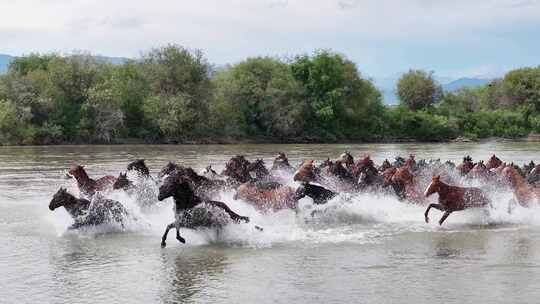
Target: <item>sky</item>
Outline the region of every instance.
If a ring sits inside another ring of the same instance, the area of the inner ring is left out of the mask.
[[[202,49],[210,62],[220,65],[237,62],[252,56],[274,56],[291,57],[298,54],[311,53],[316,49],[331,49],[345,55],[357,64],[362,74],[375,77],[389,77],[413,68],[434,71],[436,75],[455,78],[462,77],[498,77],[511,68],[540,65],[540,0],[404,0],[400,1],[382,0],[160,0],[147,1],[123,0],[0,0],[0,53],[19,55],[35,52],[57,52],[68,53],[75,50],[82,50],[105,56],[137,57],[151,48],[173,43],[194,49]]]

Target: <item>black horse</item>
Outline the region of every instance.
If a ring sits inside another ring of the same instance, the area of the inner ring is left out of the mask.
[[[93,226],[108,223],[116,222],[124,226],[124,221],[128,214],[128,213],[122,204],[117,201],[97,198],[92,203],[89,200],[77,198],[71,194],[64,188],[60,188],[53,197],[49,205],[49,209],[52,211],[60,207],[64,207],[69,214],[74,219],[75,223],[70,226],[69,229],[76,229],[85,226]]]
[[[331,199],[338,195],[337,193],[327,189],[321,186],[309,183],[302,183],[297,189],[295,193],[294,199],[299,200],[307,196],[313,199],[314,204],[325,204]]]
[[[127,190],[131,189],[135,187],[132,181],[127,178],[127,173],[123,173],[121,171],[118,177],[113,185],[113,189],[117,190],[120,189]]]
[[[134,170],[142,177],[150,177],[150,173],[148,168],[145,163],[145,160],[143,159],[139,159],[132,162],[127,165],[127,170],[129,171]]]
[[[242,221],[249,222],[249,217],[241,216],[232,211],[225,203],[216,201],[205,200],[195,194],[191,180],[177,171],[173,171],[165,180],[163,184],[159,189],[158,201],[161,201],[172,196],[175,203],[175,221],[167,226],[162,238],[161,246],[165,247],[168,233],[170,229],[176,228],[176,237],[178,241],[185,243],[185,239],[181,237],[179,231],[181,227],[189,228],[206,227],[214,227],[219,228],[228,221],[219,217],[219,213],[225,212],[233,221],[237,222]]]

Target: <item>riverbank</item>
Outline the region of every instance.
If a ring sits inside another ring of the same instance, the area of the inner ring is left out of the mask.
[[[239,138],[204,138],[196,140],[187,140],[183,141],[169,140],[146,140],[138,138],[124,138],[118,139],[113,142],[95,142],[73,141],[69,142],[65,141],[51,143],[29,144],[2,144],[1,146],[7,147],[26,146],[64,146],[97,145],[229,145],[262,144],[359,144],[414,144],[447,143],[475,143],[498,142],[540,142],[540,134],[530,134],[526,137],[516,138],[493,137],[478,139],[474,139],[461,136],[453,139],[430,141],[423,141],[410,138],[386,138],[378,140],[364,140],[360,139],[356,140],[328,140],[301,138],[280,139],[259,137],[237,139]]]

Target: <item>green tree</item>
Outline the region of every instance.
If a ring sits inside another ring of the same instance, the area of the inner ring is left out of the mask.
[[[150,94],[145,98],[143,110],[151,127],[160,129],[168,136],[179,136],[178,141],[203,135],[207,132],[207,123],[209,111],[209,104],[213,95],[213,90],[210,77],[211,69],[202,52],[198,50],[190,51],[180,46],[170,45],[165,47],[151,50],[143,56],[141,67],[150,89]],[[170,126],[167,125],[155,110],[163,110],[163,116],[168,118],[172,121]],[[182,126],[180,130],[175,131],[169,128],[173,125]]]
[[[261,135],[281,138],[298,135],[303,129],[304,104],[300,98],[298,83],[295,80],[288,65],[277,59],[268,57],[260,57],[256,58],[250,58],[228,69],[220,71],[215,77],[216,95],[215,100],[223,105],[228,104],[233,106],[225,107],[231,110],[237,108],[241,115],[234,115],[230,112],[225,113],[224,119],[235,117],[240,119],[236,121],[245,133],[251,136]]]
[[[531,105],[538,111],[540,111],[540,66],[533,68],[522,68],[511,71],[506,74],[503,80],[507,95],[512,101],[512,105]]]
[[[317,133],[323,133],[321,137],[343,137],[355,132],[362,132],[371,128],[361,128],[379,118],[375,115],[370,115],[373,108],[379,111],[382,107],[380,94],[368,80],[362,79],[355,64],[344,56],[325,50],[319,50],[312,56],[305,55],[296,57],[291,64],[292,73],[296,80],[302,84],[302,92],[306,98],[310,113],[306,118],[310,131]],[[350,126],[354,126],[352,133]]]
[[[439,101],[442,96],[442,88],[435,80],[432,72],[428,73],[422,70],[411,70],[401,76],[397,84],[397,94],[402,105],[412,110],[417,110],[429,108]]]

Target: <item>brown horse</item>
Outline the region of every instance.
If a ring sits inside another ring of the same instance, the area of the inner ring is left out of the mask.
[[[507,166],[502,170],[502,174],[510,183],[514,191],[514,195],[521,206],[525,207],[529,207],[533,203],[540,203],[540,188],[536,188],[529,184],[519,173],[513,166]]]
[[[316,176],[314,172],[314,160],[305,160],[301,165],[298,170],[294,175],[294,178],[293,176],[294,181],[306,182],[310,182],[316,180]]]
[[[277,211],[284,209],[296,209],[297,205],[297,201],[295,198],[295,192],[291,187],[285,186],[272,182],[249,182],[240,185],[234,197],[236,199],[241,198],[258,209],[265,212],[270,210]]]
[[[469,172],[474,166],[474,164],[471,157],[469,156],[467,156],[463,158],[463,163],[462,163],[455,168],[459,171],[459,172],[461,175],[465,175],[469,173]]]
[[[484,207],[490,203],[490,201],[481,189],[472,187],[461,187],[448,185],[440,181],[440,176],[434,176],[431,183],[427,187],[424,194],[427,197],[434,193],[439,193],[438,204],[430,204],[425,211],[425,222],[428,223],[429,219],[428,215],[431,208],[434,208],[445,212],[439,221],[439,225],[442,225],[443,223],[450,214],[455,211],[459,211],[471,208],[475,208]]]
[[[474,167],[467,173],[467,177],[480,179],[486,181],[490,179],[494,173],[491,172],[483,162],[484,161],[481,161],[474,165]]]
[[[290,164],[286,155],[284,152],[278,152],[278,153],[274,159],[272,167],[272,170],[277,170],[292,171],[294,170]]]
[[[76,179],[78,186],[80,191],[87,195],[91,196],[97,191],[103,191],[113,187],[112,186],[117,179],[113,176],[108,175],[95,180],[90,178],[84,169],[84,166],[80,165],[76,165],[71,167],[69,171],[68,171],[70,175]]]
[[[489,170],[499,167],[501,164],[502,166],[502,162],[494,153],[487,162],[486,168]]]
[[[391,176],[389,182],[387,179],[385,183],[387,186],[390,182],[397,194],[401,199],[406,199],[412,202],[420,204],[424,202],[424,198],[421,194],[416,188],[413,175],[407,165],[402,167],[397,168]],[[386,177],[390,176],[391,170],[386,174]]]

